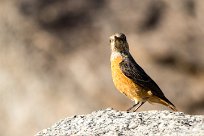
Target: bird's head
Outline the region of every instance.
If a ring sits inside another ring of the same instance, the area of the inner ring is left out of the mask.
[[[129,46],[127,42],[126,37],[123,33],[115,33],[114,35],[110,36],[110,42],[112,53],[114,51],[118,52],[129,51]]]

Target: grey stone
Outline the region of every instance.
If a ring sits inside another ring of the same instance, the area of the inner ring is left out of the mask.
[[[50,127],[51,128],[44,129],[35,136],[53,136],[82,135],[98,135],[96,136],[105,135],[112,135],[117,136],[126,135],[131,136],[135,135],[139,136],[146,135],[168,135],[175,136],[179,135],[192,136],[204,136],[204,115],[188,115],[181,112],[163,111],[153,111],[133,112],[129,113],[122,111],[118,111],[108,108],[108,109],[92,112],[91,114],[69,117],[61,120]]]

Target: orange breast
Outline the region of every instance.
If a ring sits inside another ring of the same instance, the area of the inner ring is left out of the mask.
[[[112,75],[113,81],[116,87],[120,92],[124,94],[128,97],[133,100],[142,101],[143,101],[142,97],[144,96],[144,92],[142,88],[143,87],[141,87],[136,84],[130,79],[123,74],[120,68],[119,64],[122,60],[122,58],[123,57],[119,56],[115,58],[111,61],[111,65]]]

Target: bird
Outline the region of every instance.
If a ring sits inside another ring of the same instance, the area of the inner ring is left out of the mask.
[[[126,38],[125,34],[121,33],[116,33],[112,35],[111,34],[110,38],[111,55],[110,59],[111,63],[111,70],[113,82],[117,90],[119,90],[122,94],[126,95],[129,99],[135,102],[135,104],[128,109],[127,110],[128,112],[134,109],[133,112],[134,112],[142,106],[145,102],[161,104],[168,107],[169,108],[174,111],[178,111],[177,110],[173,103],[171,102],[167,99],[162,91],[156,83],[146,73],[136,62],[132,56],[129,50],[129,45]]]

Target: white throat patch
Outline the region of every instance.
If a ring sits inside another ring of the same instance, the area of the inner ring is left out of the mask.
[[[118,57],[122,57],[121,53],[119,52],[113,51],[111,54],[111,58],[110,59],[111,61],[116,58]]]

